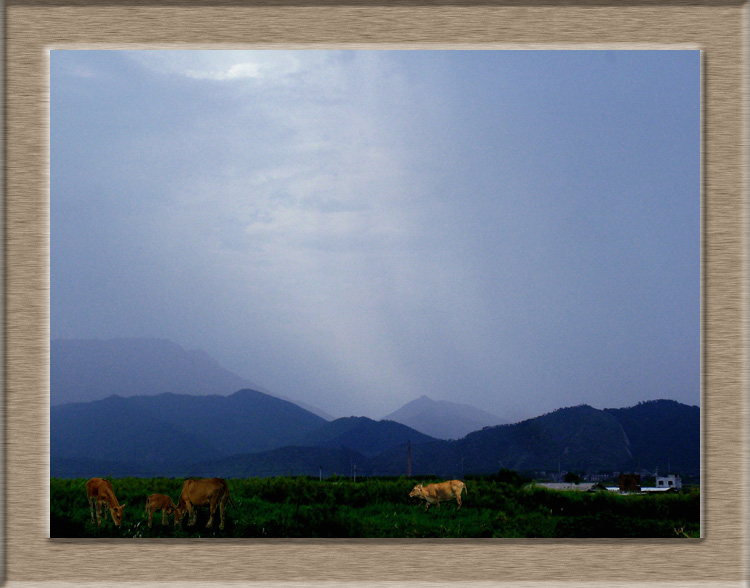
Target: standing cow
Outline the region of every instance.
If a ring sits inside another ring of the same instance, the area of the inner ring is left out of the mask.
[[[102,504],[106,504],[109,508],[114,524],[119,527],[122,520],[125,504],[119,505],[113,490],[112,484],[107,480],[99,478],[92,478],[86,483],[87,493],[87,497],[90,507],[92,524],[94,521],[94,510],[96,504],[96,522],[101,527],[101,514]]]
[[[161,509],[162,511],[162,525],[168,524],[167,516],[174,513],[176,507],[170,497],[162,494],[152,494],[147,498],[146,505],[146,512],[148,515],[148,526],[152,528],[152,519],[155,511]]]
[[[459,480],[453,480],[440,483],[424,485],[420,484],[415,486],[408,496],[423,499],[426,501],[425,513],[431,504],[436,504],[440,509],[440,501],[445,501],[455,499],[457,503],[456,511],[461,508],[462,503],[461,496],[462,492],[469,493],[463,482]]]
[[[220,529],[224,529],[224,514],[225,504],[227,500],[232,506],[236,506],[230,496],[228,485],[224,479],[217,478],[209,479],[189,479],[184,482],[182,491],[174,511],[175,516],[174,525],[178,526],[186,512],[189,513],[188,526],[195,525],[197,517],[196,507],[208,507],[210,515],[206,527],[211,528],[216,505],[220,508]]]

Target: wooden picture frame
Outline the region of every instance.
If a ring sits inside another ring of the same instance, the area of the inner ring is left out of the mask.
[[[426,584],[431,585],[514,585],[527,582],[593,585],[668,583],[741,587],[748,582],[747,335],[747,79],[747,4],[739,2],[682,1],[611,3],[583,0],[554,3],[536,0],[377,3],[353,0],[276,0],[260,1],[220,0],[213,2],[114,0],[9,0],[5,7],[5,190],[5,441],[4,512],[5,578],[8,585],[53,585],[91,581],[147,586],[176,581],[201,587],[256,582],[272,585]],[[703,51],[702,254],[702,450],[703,540],[191,540],[172,542],[164,540],[49,540],[49,283],[48,52],[49,48],[304,48],[308,47],[387,48],[698,48]]]

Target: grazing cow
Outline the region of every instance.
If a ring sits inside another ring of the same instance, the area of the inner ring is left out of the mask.
[[[431,504],[436,504],[440,509],[440,501],[447,501],[455,498],[457,502],[457,506],[456,510],[460,509],[462,504],[461,496],[462,492],[469,493],[463,482],[459,480],[453,480],[440,483],[424,485],[420,484],[415,486],[408,496],[424,499],[426,502],[425,513]]]
[[[209,479],[189,479],[184,482],[182,491],[174,511],[175,517],[174,525],[178,526],[187,511],[189,513],[188,526],[196,524],[197,514],[196,507],[208,507],[210,515],[206,528],[211,528],[215,509],[218,503],[220,514],[220,529],[224,529],[224,514],[225,504],[228,500],[232,506],[236,506],[230,496],[228,485],[224,479],[217,478]]]
[[[168,525],[167,516],[173,514],[175,510],[175,506],[171,498],[171,497],[161,494],[152,494],[147,498],[146,505],[146,511],[148,514],[148,526],[152,528],[152,519],[155,511],[161,509],[162,511],[162,525]]]
[[[94,506],[96,503],[96,523],[101,526],[101,511],[103,502],[109,507],[113,521],[116,526],[120,526],[122,520],[125,504],[119,505],[113,490],[112,484],[107,480],[99,478],[92,478],[86,483],[88,503],[90,507],[92,524],[94,521]]]

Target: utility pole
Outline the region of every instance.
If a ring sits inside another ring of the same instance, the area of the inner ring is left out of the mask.
[[[322,481],[322,466],[319,466],[319,480]]]
[[[353,480],[356,484],[356,477],[357,465],[355,462],[353,465]]]

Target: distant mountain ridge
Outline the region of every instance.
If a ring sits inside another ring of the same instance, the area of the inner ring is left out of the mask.
[[[91,339],[55,339],[50,341],[50,405],[98,400],[114,395],[125,397],[169,393],[199,396],[214,395],[228,395],[242,389],[258,390],[259,386],[221,366],[218,361],[202,350],[187,350],[170,340],[153,338],[120,338],[107,340]],[[292,401],[326,420],[333,420],[333,416],[315,407]],[[285,401],[291,399],[277,396]]]
[[[691,475],[700,474],[700,408],[668,400],[645,401],[633,407],[601,410],[585,405],[566,408],[512,424],[496,424],[498,417],[470,406],[420,397],[379,421],[364,417],[333,418],[325,412],[255,389],[202,351],[187,351],[168,341],[153,339],[119,339],[107,341],[57,340],[51,341],[51,390],[50,435],[51,475],[61,477],[112,476],[254,476],[358,472],[362,475],[433,475],[459,477],[467,473],[491,473],[503,468],[525,471],[628,471],[642,468],[683,472]]]
[[[239,455],[244,462],[267,463],[261,459],[246,457],[291,447],[307,448],[301,455],[317,455],[311,467],[317,467],[316,461],[336,449],[343,449],[357,455],[376,455],[412,438],[415,442],[427,442],[433,439],[397,423],[357,417],[328,421],[290,402],[253,390],[242,390],[228,396],[196,396],[167,393],[156,395],[128,397],[113,396],[87,403],[73,403],[50,407],[51,472],[53,476],[77,475],[87,462],[107,464],[122,475],[142,475],[146,472],[161,471],[160,475],[188,475],[203,464]],[[285,467],[284,462],[273,466]]]
[[[631,408],[605,409],[606,412],[614,416],[621,424],[630,442],[630,450],[642,466],[654,464],[662,473],[674,469],[686,469],[695,471],[699,470],[700,454],[700,409],[696,406],[688,406],[672,400],[659,400],[640,403]]]
[[[375,421],[366,417],[347,417],[332,421],[306,435],[301,441],[301,445],[327,447],[347,447],[366,456],[376,455],[393,447],[402,445],[409,442],[419,445],[437,440],[399,423],[385,420]]]
[[[458,439],[472,432],[484,427],[508,423],[498,416],[469,405],[443,401],[435,401],[423,395],[384,417],[384,420],[392,420],[410,427],[427,435],[440,439]]]
[[[84,339],[58,339],[50,341],[50,362],[51,404],[55,405],[73,402],[86,402],[114,395],[125,397],[169,392],[195,395],[230,394],[240,389],[256,387],[249,381],[227,370],[203,350],[187,350],[166,339],[124,338],[106,340]]]
[[[631,408],[598,410],[586,405],[559,409],[553,412],[517,423],[484,428],[456,441],[441,441],[412,448],[413,471],[449,476],[463,473],[490,473],[502,468],[520,471],[634,471],[643,468],[665,472],[669,470],[695,475],[700,474],[700,408],[668,400],[655,400],[641,403]],[[377,469],[388,469],[403,459],[397,452],[389,451],[378,456],[371,466]],[[670,443],[661,443],[667,437]]]
[[[491,473],[503,468],[525,471],[631,471],[642,468],[700,474],[700,408],[666,400],[645,402],[631,408],[598,410],[586,405],[562,409],[517,423],[486,427],[457,440],[437,440],[393,421],[374,421],[365,417],[349,417],[329,422],[289,402],[252,390],[242,390],[232,395],[199,397],[171,394],[125,398],[115,396],[88,403],[78,403],[51,407],[51,475],[56,477],[117,476],[221,476],[228,477],[331,473],[370,475],[405,475],[409,462],[412,474],[460,477],[467,473]]]
[[[292,444],[328,422],[292,403],[252,390],[242,390],[228,396],[197,396],[166,393],[158,395],[128,397],[113,396],[88,403],[76,403],[50,407],[51,455],[68,458],[93,457],[124,460],[148,461],[172,459],[182,464],[209,457],[262,451]]]

